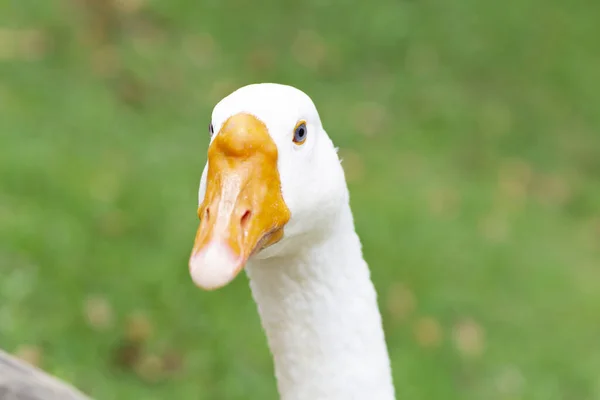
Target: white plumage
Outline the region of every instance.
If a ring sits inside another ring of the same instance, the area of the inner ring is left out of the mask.
[[[360,241],[355,231],[346,182],[335,147],[323,127],[318,113],[311,99],[304,92],[289,86],[265,83],[242,87],[219,102],[213,110],[212,119],[215,134],[210,142],[213,147],[227,121],[239,114],[251,115],[264,124],[270,138],[276,146],[281,195],[290,215],[282,229],[283,235],[280,240],[263,249],[254,248],[245,265],[251,288],[274,360],[278,389],[282,400],[390,400],[395,398],[389,359],[377,303],[376,292],[370,278],[369,268],[363,258]],[[194,258],[203,250],[197,245],[189,264],[195,281],[217,279],[220,287],[228,281],[214,275],[220,261],[231,256],[226,248],[219,254],[213,252],[210,260]],[[203,172],[199,190],[200,208],[205,213],[208,202],[206,194],[209,176],[208,169],[213,168],[210,158]],[[292,136],[299,120],[306,123],[306,140],[302,145],[292,142]],[[252,189],[244,189],[230,199],[236,206],[254,195],[244,190],[261,191],[261,184],[252,183]],[[245,206],[259,222],[269,218],[269,208]],[[242,242],[248,231],[242,232],[239,240],[225,232],[220,240],[234,240],[231,248]],[[239,225],[248,230],[253,228],[234,221],[233,230]],[[203,276],[203,268],[210,268],[212,276]],[[231,266],[222,265],[225,274],[231,274]],[[229,197],[222,194],[211,205]],[[246,129],[229,124],[226,129]],[[242,170],[253,174],[252,166]],[[211,214],[207,218],[222,218]]]

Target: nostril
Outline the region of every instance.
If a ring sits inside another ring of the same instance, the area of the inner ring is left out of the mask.
[[[208,223],[208,221],[210,217],[210,211],[208,206],[205,210],[204,220],[205,219]]]
[[[245,229],[247,224],[248,223],[250,219],[252,214],[250,210],[246,210],[244,214],[242,216],[240,222],[243,229]]]

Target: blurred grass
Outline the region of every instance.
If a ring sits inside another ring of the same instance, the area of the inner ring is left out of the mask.
[[[244,277],[217,293],[206,294],[192,287],[186,265],[196,225],[197,186],[205,159],[208,120],[213,104],[236,87],[255,81],[275,81],[299,86],[313,97],[332,138],[342,149],[358,229],[378,290],[400,399],[600,399],[600,323],[600,112],[599,4],[587,1],[508,0],[503,3],[381,0],[373,3],[314,1],[301,3],[268,1],[261,6],[240,0],[220,2],[118,0],[113,7],[100,0],[31,2],[12,0],[0,4],[0,346],[23,355],[100,399],[145,398],[218,399],[277,398],[270,357]]]

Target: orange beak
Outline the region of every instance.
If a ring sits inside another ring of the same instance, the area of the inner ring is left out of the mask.
[[[196,236],[189,264],[191,277],[196,285],[207,290],[217,289],[231,282],[243,268],[252,254],[279,241],[283,236],[283,228],[290,218],[290,212],[282,197],[280,180],[277,168],[278,149],[270,136],[265,124],[252,115],[241,113],[228,118],[208,149],[208,166],[205,197],[198,209],[198,215],[201,220]]]

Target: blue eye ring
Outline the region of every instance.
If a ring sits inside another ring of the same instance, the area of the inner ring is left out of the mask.
[[[298,145],[303,145],[306,140],[308,132],[307,130],[306,123],[305,121],[299,121],[294,130],[293,142],[297,144]]]

